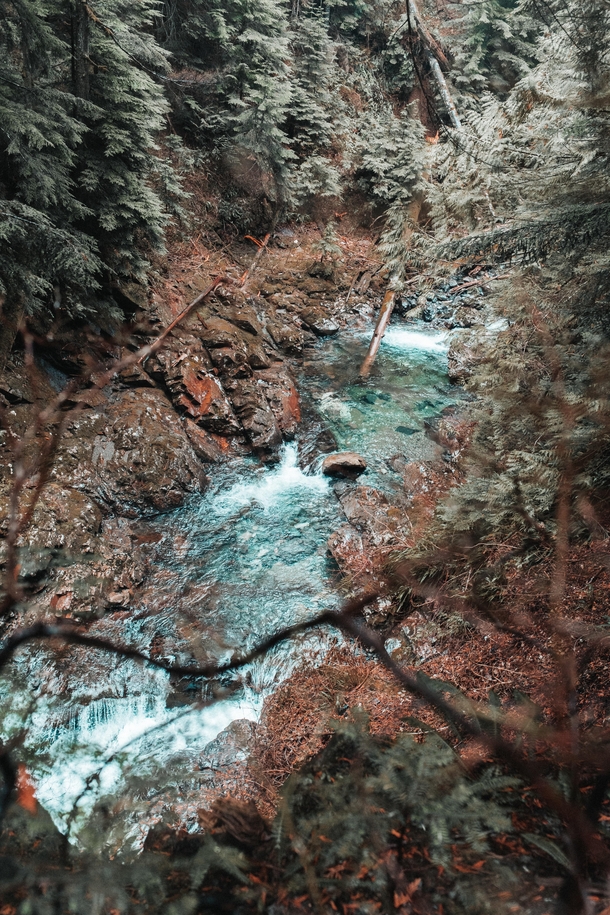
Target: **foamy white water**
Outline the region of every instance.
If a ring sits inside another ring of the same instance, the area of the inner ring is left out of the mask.
[[[296,444],[288,444],[282,447],[280,463],[272,470],[262,471],[260,480],[237,483],[227,491],[218,493],[212,504],[213,509],[221,513],[232,513],[254,502],[268,512],[285,498],[299,492],[309,492],[313,494],[326,495],[330,489],[328,479],[320,474],[307,474],[297,464],[298,450]]]
[[[416,350],[440,354],[446,352],[449,347],[449,337],[447,333],[430,333],[401,326],[390,326],[386,331],[383,337],[381,346],[403,351]]]
[[[47,762],[34,772],[37,796],[60,830],[65,832],[72,812],[78,800],[77,813],[70,837],[73,841],[77,840],[79,827],[83,825],[97,800],[108,795],[119,797],[126,783],[126,764],[137,761],[138,773],[151,772],[177,757],[196,758],[205,754],[206,746],[233,721],[239,719],[258,720],[263,698],[252,693],[251,698],[238,700],[222,700],[205,709],[172,710],[166,707],[166,689],[160,688],[157,682],[157,692],[126,699],[97,699],[79,711],[66,726],[49,729],[48,708],[41,706],[32,716],[26,743],[32,746],[46,745]],[[96,774],[90,789],[83,794],[88,778]]]

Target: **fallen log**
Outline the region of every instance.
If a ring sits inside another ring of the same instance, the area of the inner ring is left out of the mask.
[[[379,315],[375,329],[369,348],[367,355],[363,362],[359,373],[361,377],[366,377],[369,373],[379,349],[380,344],[391,317],[394,308],[396,296],[396,292],[390,289],[386,293],[380,309]]]
[[[476,287],[483,287],[493,281],[509,278],[510,274],[502,274],[489,277],[485,277],[478,280],[466,282],[456,287],[451,290],[452,294],[456,294],[469,288]]]

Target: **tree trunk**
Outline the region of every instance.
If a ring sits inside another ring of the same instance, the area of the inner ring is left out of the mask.
[[[361,377],[366,377],[369,373],[379,349],[380,344],[391,317],[394,307],[396,294],[394,290],[388,290],[385,295],[374,332],[367,355],[360,369],[359,373]]]
[[[23,303],[9,303],[4,295],[0,295],[0,372],[4,370],[12,349],[13,345],[21,324],[25,311]]]
[[[428,66],[437,84],[440,95],[446,108],[453,127],[457,130],[461,130],[462,126],[454,103],[441,67],[441,63],[447,70],[449,65],[445,55],[437,41],[432,36],[423,23],[415,0],[407,0],[407,9],[410,27],[416,31],[421,41]]]
[[[74,0],[72,7],[71,23],[72,53],[72,79],[74,96],[84,99],[89,99],[89,53],[90,49],[89,16],[85,0]]]

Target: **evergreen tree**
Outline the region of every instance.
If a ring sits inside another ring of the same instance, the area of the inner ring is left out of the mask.
[[[462,37],[456,48],[452,77],[456,87],[468,97],[476,97],[485,91],[504,94],[510,90],[518,80],[524,77],[536,62],[536,39],[541,25],[535,17],[519,8],[518,0],[464,0],[466,9],[459,21]],[[464,9],[461,3],[459,9]]]
[[[148,0],[135,6],[123,0],[109,0],[100,15],[92,6],[66,0],[2,0],[0,27],[0,104],[1,108],[0,159],[4,181],[0,189],[1,277],[5,316],[31,312],[60,305],[73,315],[118,314],[112,298],[99,292],[122,277],[142,277],[146,262],[141,255],[143,242],[160,245],[165,218],[159,198],[151,186],[158,165],[153,148],[166,106],[162,88],[153,76],[166,67],[164,55],[151,37],[149,28],[154,5]]]
[[[89,70],[87,80],[89,105],[84,106],[83,119],[89,128],[79,151],[76,175],[81,197],[91,215],[85,222],[86,231],[97,239],[102,257],[113,277],[143,277],[147,262],[142,253],[142,241],[161,249],[166,218],[159,197],[151,185],[158,170],[158,161],[155,154],[157,136],[164,123],[164,116],[168,109],[163,88],[156,76],[167,69],[166,57],[151,36],[151,24],[155,6],[153,0],[142,0],[137,5],[125,0],[107,0],[102,9],[89,8]]]
[[[58,62],[69,58],[69,45],[51,28],[49,4],[44,0],[3,1],[0,5],[0,229],[0,292],[4,298],[3,315],[5,323],[11,323],[15,332],[22,314],[36,311],[60,299],[60,289],[71,291],[97,288],[100,265],[96,242],[77,228],[87,214],[86,208],[80,200],[74,178],[78,148],[82,142],[86,127],[75,112],[72,98],[56,75]]]

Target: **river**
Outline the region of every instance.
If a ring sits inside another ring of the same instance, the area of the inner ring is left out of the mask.
[[[320,473],[319,441],[335,440],[337,451],[352,450],[364,455],[369,467],[359,482],[380,489],[390,496],[402,486],[402,478],[392,467],[391,458],[397,454],[406,460],[431,459],[435,448],[423,425],[456,399],[446,375],[447,336],[398,324],[387,331],[371,374],[364,382],[357,374],[371,330],[343,333],[320,342],[308,354],[301,368],[300,387],[306,420],[296,440],[283,446],[276,464],[263,465],[254,458],[243,458],[215,468],[209,490],[174,512],[158,517],[150,526],[158,536],[150,548],[152,573],[145,605],[120,624],[120,640],[147,646],[160,639],[163,656],[176,661],[226,659],[279,629],[341,602],[339,571],[327,552],[328,537],[344,520],[332,481]],[[206,757],[206,748],[232,720],[259,718],[264,699],[302,659],[321,657],[337,635],[317,631],[276,649],[234,680],[223,685],[233,693],[206,708],[199,707],[209,696],[209,685],[195,682],[175,685],[165,673],[93,653],[88,661],[81,650],[81,666],[71,671],[69,695],[53,694],[54,660],[43,648],[25,650],[16,662],[10,709],[3,719],[4,737],[10,737],[27,721],[25,745],[39,800],[72,841],[91,842],[86,826],[95,803],[131,791],[142,778],[157,786],[179,786]],[[133,815],[120,840],[137,849],[143,836]],[[98,631],[118,636],[101,621]],[[142,808],[149,801],[140,795]]]

